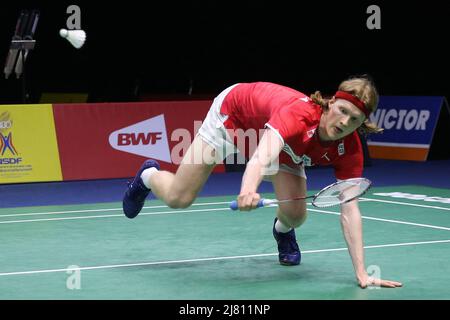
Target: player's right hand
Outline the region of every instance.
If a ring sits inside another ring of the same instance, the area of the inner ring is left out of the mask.
[[[370,286],[374,286],[381,287],[390,288],[403,287],[402,283],[396,281],[386,280],[370,277],[367,274],[366,276],[359,280],[358,281],[360,287],[364,289]]]
[[[261,198],[259,194],[255,192],[246,192],[240,194],[237,199],[238,207],[240,211],[249,211],[257,208],[258,203]]]

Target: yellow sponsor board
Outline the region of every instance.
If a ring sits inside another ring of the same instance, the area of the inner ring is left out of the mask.
[[[30,182],[53,181],[62,181],[62,176],[52,106],[51,104],[40,104],[38,105],[0,105],[0,183]]]

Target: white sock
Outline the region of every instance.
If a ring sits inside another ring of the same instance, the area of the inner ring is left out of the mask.
[[[293,229],[292,228],[285,225],[278,219],[276,223],[275,224],[275,229],[276,231],[282,233],[286,233]]]
[[[145,169],[142,173],[140,177],[141,177],[145,186],[149,189],[151,189],[150,182],[150,177],[153,173],[159,171],[154,167],[150,167],[152,168]]]

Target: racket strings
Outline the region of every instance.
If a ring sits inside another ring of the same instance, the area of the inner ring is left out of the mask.
[[[356,179],[343,180],[323,189],[317,194],[312,203],[315,207],[327,207],[336,205],[348,202],[360,196],[366,192],[369,188],[371,184],[370,180],[363,178],[354,178]]]

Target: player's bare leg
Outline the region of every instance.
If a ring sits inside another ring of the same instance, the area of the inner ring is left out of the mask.
[[[190,206],[205,183],[214,168],[216,159],[216,153],[215,149],[204,141],[200,136],[196,137],[184,156],[182,161],[175,174],[167,171],[157,171],[149,177],[148,183],[151,187],[151,189],[155,196],[164,201],[170,208],[185,208]]]
[[[209,145],[199,136],[197,136],[187,151],[182,161],[175,174],[165,171],[159,171],[160,167],[157,161],[149,159],[144,162],[133,180],[128,186],[123,199],[123,210],[126,216],[131,219],[136,217],[142,209],[146,198],[151,191],[168,205],[173,208],[184,208],[190,206],[212,171],[215,165],[215,157],[216,153],[213,147]]]
[[[272,177],[272,181],[277,199],[291,199],[306,196],[306,179],[287,172],[280,171]],[[297,201],[293,201],[281,203],[278,205],[277,216],[280,221],[288,227],[296,228],[303,224],[307,217],[306,202],[305,200],[301,200]]]
[[[277,217],[274,222],[273,234],[277,242],[279,254],[279,260],[282,265],[296,265],[300,263],[301,259],[301,253],[297,243],[294,229],[304,223],[307,217],[306,204],[305,200],[301,200],[281,203],[277,209]],[[272,177],[272,181],[275,191],[277,199],[288,199],[306,196],[306,179],[287,172],[280,171]]]

